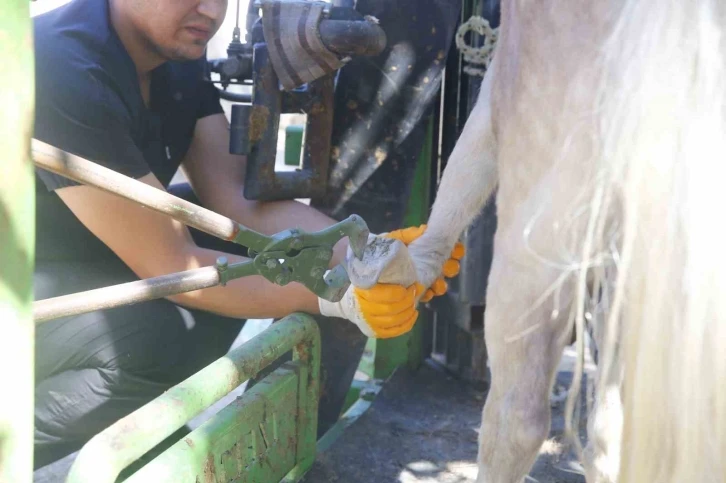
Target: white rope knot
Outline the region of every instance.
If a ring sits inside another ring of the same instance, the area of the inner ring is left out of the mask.
[[[456,46],[462,53],[465,61],[471,64],[483,66],[483,68],[468,66],[463,67],[464,72],[470,75],[484,76],[485,72],[491,61],[493,53],[498,37],[498,28],[492,29],[488,20],[480,16],[472,16],[458,28],[455,38]],[[479,47],[474,47],[466,43],[464,39],[465,34],[470,31],[473,31],[482,36],[484,40],[483,44]]]

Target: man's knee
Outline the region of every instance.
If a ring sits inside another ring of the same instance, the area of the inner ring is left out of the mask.
[[[91,437],[155,398],[171,387],[170,383],[139,377],[119,368],[80,368],[59,373],[48,378],[38,384],[35,391],[35,436],[36,468],[42,466],[80,449]]]

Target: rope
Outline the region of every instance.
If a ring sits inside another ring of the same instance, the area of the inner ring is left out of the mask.
[[[465,61],[474,65],[484,66],[482,68],[469,66],[465,66],[463,70],[469,75],[474,75],[483,77],[491,61],[493,53],[498,37],[498,28],[492,29],[487,19],[480,16],[472,16],[464,23],[458,29],[455,37],[456,45],[463,55]],[[473,31],[482,36],[484,40],[483,45],[479,47],[474,47],[466,43],[464,39],[465,34],[470,31]]]

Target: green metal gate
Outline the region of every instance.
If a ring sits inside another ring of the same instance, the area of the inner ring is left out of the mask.
[[[260,334],[97,435],[83,447],[66,480],[70,483],[114,483],[121,472],[204,410],[289,351],[293,350],[293,361],[281,366],[207,421],[128,477],[125,481],[138,483],[217,482],[297,481],[312,465],[315,455],[320,349],[320,338],[317,325],[311,317],[303,314],[293,314],[276,323]]]
[[[0,398],[0,482],[30,482],[32,475],[33,414],[34,330],[31,308],[33,299],[32,280],[34,263],[35,209],[33,166],[30,160],[29,140],[33,128],[34,90],[33,41],[28,0],[1,0],[0,6],[0,63],[3,67],[0,77],[0,189],[0,382],[3,394]]]

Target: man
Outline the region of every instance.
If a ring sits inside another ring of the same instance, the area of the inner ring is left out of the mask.
[[[330,225],[335,221],[296,201],[257,203],[242,197],[244,158],[228,154],[229,130],[214,87],[201,81],[206,43],[221,24],[226,8],[226,0],[76,0],[35,20],[36,76],[36,139],[95,162],[160,189],[166,188],[180,164],[193,187],[184,196],[262,233],[272,234],[294,226],[312,232]],[[295,311],[347,318],[368,335],[391,337],[408,331],[417,317],[414,302],[423,288],[378,285],[369,291],[350,289],[341,303],[333,304],[320,300],[300,284],[278,287],[259,277],[246,277],[226,285],[141,304],[58,319],[36,327],[36,468],[79,449],[90,437],[221,356],[229,349],[245,318],[281,317]],[[235,263],[244,253],[238,246],[214,240],[139,205],[38,169],[35,300],[211,265],[222,253]],[[348,343],[362,350],[361,335],[340,337],[323,328],[323,364],[336,365],[335,355],[326,360],[325,349]],[[333,265],[345,258],[346,240],[336,246]],[[336,418],[342,401],[320,408]],[[330,326],[353,328],[341,320],[330,319]]]

